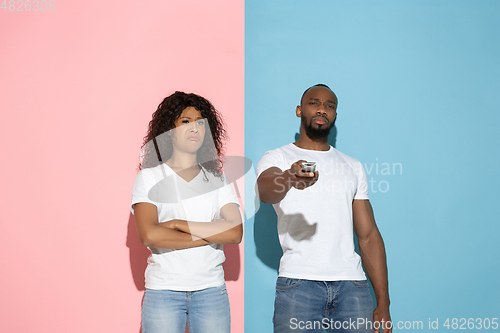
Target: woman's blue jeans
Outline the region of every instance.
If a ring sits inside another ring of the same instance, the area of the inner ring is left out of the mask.
[[[370,293],[368,281],[318,281],[295,279],[283,277],[278,277],[276,288],[274,322],[274,333],[297,332],[314,332],[321,333],[324,329],[328,332],[349,333],[373,332],[373,303]]]
[[[195,291],[183,291],[161,290],[146,289],[143,300],[142,309],[142,317],[141,321],[142,333],[185,333],[186,321],[190,333],[230,333],[230,313],[229,302],[225,285],[222,286]]]

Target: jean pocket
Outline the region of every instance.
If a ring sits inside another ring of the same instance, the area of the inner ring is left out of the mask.
[[[223,286],[215,287],[218,292],[220,292],[220,294],[227,294],[227,289],[225,284],[221,285]]]
[[[369,283],[368,280],[352,280],[353,284],[354,284],[359,287],[364,287],[368,288],[369,287]]]
[[[281,290],[285,290],[294,288],[299,285],[302,281],[302,279],[289,278],[285,277],[278,277],[276,284],[276,289]]]

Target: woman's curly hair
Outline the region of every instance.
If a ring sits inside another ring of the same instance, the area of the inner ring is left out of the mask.
[[[173,148],[170,135],[161,135],[176,127],[175,122],[187,107],[193,107],[200,112],[202,117],[207,119],[210,131],[205,131],[205,135],[203,143],[197,153],[197,160],[204,168],[216,176],[221,177],[222,173],[222,164],[221,157],[223,153],[223,142],[227,138],[224,123],[221,116],[211,103],[206,99],[196,94],[177,91],[175,93],[165,98],[159,105],[157,109],[152,115],[152,119],[149,124],[147,134],[144,138],[142,149],[142,158],[139,169],[154,167],[167,160],[172,156]],[[210,143],[213,139],[213,145]],[[211,132],[212,138],[209,137]]]

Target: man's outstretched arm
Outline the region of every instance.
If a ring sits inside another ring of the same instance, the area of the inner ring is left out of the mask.
[[[291,188],[294,187],[301,190],[313,185],[317,180],[319,176],[318,170],[314,173],[310,172],[302,172],[302,162],[306,162],[303,160],[299,160],[291,165],[290,169],[283,171],[277,167],[272,167],[261,173],[257,180],[257,193],[261,201],[265,203],[270,203],[272,204],[280,202],[286,195]]]
[[[392,323],[389,324],[390,330],[385,322],[391,321],[389,307],[390,303],[388,289],[388,279],[386,257],[385,247],[380,233],[376,225],[372,208],[369,200],[353,200],[353,208],[354,230],[358,238],[361,257],[365,270],[373,286],[377,301],[377,306],[374,311],[374,320],[382,324],[384,332],[392,332]],[[378,328],[374,331],[379,333],[382,329]]]

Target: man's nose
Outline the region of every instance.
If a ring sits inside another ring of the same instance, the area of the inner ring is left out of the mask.
[[[326,114],[325,104],[324,103],[320,103],[318,109],[317,108],[317,113],[324,114]]]

